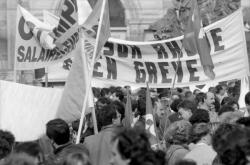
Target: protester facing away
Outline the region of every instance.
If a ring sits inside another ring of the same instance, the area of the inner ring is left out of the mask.
[[[45,160],[43,152],[41,148],[37,142],[23,142],[18,144],[17,144],[14,149],[14,153],[24,153],[28,155],[32,158],[33,158],[36,164],[44,164],[45,162]]]
[[[112,104],[105,106],[97,112],[97,120],[99,124],[97,124],[101,127],[101,131],[98,134],[87,137],[86,138],[84,144],[88,151],[91,164],[94,165],[104,165],[109,164],[109,160],[111,156],[111,147],[112,147],[111,143],[111,139],[113,138],[115,130],[117,129],[117,123],[121,123],[121,117],[116,114],[118,114],[115,108]]]
[[[52,145],[54,148],[54,154],[49,156],[48,161],[49,162],[50,162],[53,164],[58,164],[62,163],[66,155],[68,155],[68,154],[76,151],[87,152],[83,145],[79,144],[73,144],[70,140],[70,131],[69,126],[64,120],[60,119],[56,119],[49,121],[46,125],[46,133],[50,140]]]
[[[213,142],[213,147],[217,153],[218,154],[217,158],[217,162],[220,162],[221,165],[246,165],[250,164],[250,129],[246,128],[236,125],[226,124],[224,124],[219,127],[215,133],[212,140]]]
[[[143,130],[131,129],[126,129],[119,131],[113,139],[112,154],[110,161],[110,165],[165,165],[164,153],[160,151],[154,152],[151,148],[147,135]]]
[[[12,151],[13,146],[15,141],[14,135],[11,133],[7,131],[0,130],[0,162],[2,162]]]
[[[185,155],[189,152],[188,145],[189,140],[188,140],[190,128],[193,126],[187,121],[183,120],[179,121],[177,121],[170,125],[168,129],[165,132],[164,137],[166,145],[167,150],[166,155],[166,160],[168,164],[169,165],[176,165],[174,164],[184,158]]]
[[[190,142],[194,143],[194,146],[190,145],[190,152],[186,154],[185,159],[190,159],[196,162],[197,164],[198,165],[204,165],[204,164],[208,165],[212,165],[212,163],[215,157],[216,157],[216,153],[213,149],[211,145],[211,139],[210,128],[209,124],[205,123],[200,123],[193,125],[190,132]]]

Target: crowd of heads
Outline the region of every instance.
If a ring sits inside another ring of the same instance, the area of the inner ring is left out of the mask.
[[[239,95],[239,87],[238,82],[234,83],[222,84],[209,88],[207,92],[202,92],[198,89],[191,91],[187,88],[165,89],[150,89],[151,100],[154,123],[156,134],[156,145],[152,143],[152,135],[145,129],[146,123],[146,111],[148,104],[146,94],[148,89],[142,88],[136,92],[132,92],[129,86],[122,87],[98,88],[93,88],[93,92],[95,101],[95,113],[86,114],[83,123],[83,128],[79,131],[79,120],[68,123],[61,119],[54,119],[47,122],[46,127],[46,136],[35,141],[29,142],[16,142],[14,136],[8,131],[0,131],[0,163],[4,165],[30,165],[54,164],[59,165],[104,165],[108,164],[115,165],[201,165],[205,164],[212,165],[246,165],[250,164],[250,119],[249,115],[250,109],[250,92],[246,94],[245,98],[246,108],[242,110],[238,103]],[[131,100],[131,116],[132,120],[129,126],[125,125],[126,115],[129,109],[125,107],[128,100]],[[75,144],[78,132],[80,132],[80,144]],[[96,118],[92,115],[96,113]]]

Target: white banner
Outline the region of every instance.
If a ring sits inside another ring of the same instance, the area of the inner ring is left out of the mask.
[[[64,60],[71,57],[71,53],[74,51],[79,40],[79,32],[78,19],[76,16],[76,4],[71,0],[64,4],[62,14],[60,18],[59,23],[56,28],[55,28],[46,23],[42,22],[36,18],[23,8],[19,6],[17,7],[16,34],[15,57],[15,70],[22,70],[42,68],[56,63]],[[43,37],[44,31],[48,31],[49,35],[46,36],[54,35],[52,39],[55,38],[55,43],[56,47],[52,49],[47,48],[42,46],[41,40]],[[30,28],[35,27],[36,33]],[[54,28],[53,33],[52,31],[53,27]],[[67,13],[67,15],[64,14]]]
[[[62,89],[46,88],[30,86],[11,82],[4,81],[0,81],[0,129],[7,130],[11,132],[15,135],[16,141],[27,141],[34,140],[38,139],[41,135],[45,134],[46,124],[48,121],[57,117],[57,109],[62,93]],[[64,119],[68,119],[64,115]]]
[[[104,46],[102,58],[95,64],[94,79],[93,81],[100,81],[115,85],[145,86],[146,82],[149,82],[151,88],[160,88],[170,87],[173,83],[175,72],[178,72],[176,79],[175,86],[178,87],[193,85],[205,84],[212,81],[204,74],[198,54],[191,56],[182,48],[182,41],[183,37],[180,37],[167,40],[154,42],[132,42],[112,39]],[[225,81],[244,77],[249,74],[249,69],[248,60],[242,14],[241,10],[240,10],[223,19],[206,27],[205,31],[208,37],[211,49],[211,55],[215,67],[214,70],[216,76],[214,81]],[[180,57],[180,63],[178,66],[178,54]]]

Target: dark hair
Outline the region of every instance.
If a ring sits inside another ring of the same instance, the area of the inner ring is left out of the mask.
[[[14,145],[15,138],[14,138],[13,134],[7,131],[0,130],[0,159],[2,159],[9,155],[11,153],[13,145]]]
[[[164,132],[164,139],[167,145],[168,144],[173,144],[182,145],[188,143],[189,139],[190,128],[192,127],[191,123],[187,121],[183,120],[182,120],[172,123]]]
[[[232,107],[233,107],[234,104],[238,106],[237,107],[239,110],[239,105],[237,101],[233,100],[230,101],[226,104]]]
[[[232,127],[234,128],[227,132],[223,132],[223,135],[220,131],[220,126],[217,131],[217,135],[216,139],[214,136],[213,141],[216,141],[216,145],[215,147],[213,142],[213,146],[218,155],[219,159],[221,160],[222,164],[229,165],[246,165],[248,161],[247,158],[250,152],[250,139],[249,137],[250,133],[249,129],[243,128],[239,126],[234,126]]]
[[[210,121],[210,119],[208,111],[203,109],[198,109],[194,111],[190,119],[189,120],[192,125],[194,124],[201,123],[209,123]]]
[[[184,159],[179,161],[178,161],[174,164],[177,165],[196,165],[196,162],[192,160]]]
[[[191,91],[187,91],[186,93],[185,91],[185,98],[188,98],[193,95]]]
[[[185,101],[180,102],[178,106],[178,109],[182,108],[185,109],[190,109],[192,113],[196,110],[196,106],[195,105],[192,101],[187,100],[183,100]]]
[[[217,85],[215,88],[215,93],[218,94],[222,89],[223,91],[223,89],[222,85]]]
[[[15,141],[15,137],[14,136],[11,132],[7,131],[0,130],[0,139],[4,139],[11,145],[9,146],[13,146]]]
[[[24,142],[17,144],[14,149],[14,152],[17,153],[24,153],[28,155],[33,157],[38,158],[39,161],[42,162],[44,161],[43,152],[41,148],[38,143],[34,142]]]
[[[58,145],[60,145],[68,143],[70,139],[70,132],[68,124],[63,120],[61,119],[56,119],[49,121],[46,125],[46,132],[47,136],[51,139]]]
[[[103,104],[110,104],[111,102],[112,101],[108,98],[104,97],[100,97],[97,102],[99,102]]]
[[[242,117],[235,122],[238,124],[239,124],[243,125],[247,127],[250,127],[250,117]]]
[[[124,93],[120,90],[116,89],[114,92],[116,97],[118,97],[120,101],[124,101]]]
[[[245,104],[250,105],[250,92],[248,92],[245,96]]]
[[[202,92],[201,92],[197,94],[195,98],[195,99],[197,106],[200,102],[203,103],[204,103],[206,96],[206,94]]]
[[[161,163],[165,163],[164,157],[164,153],[160,152],[162,153],[152,151],[147,134],[144,131],[136,129],[123,129],[114,137],[113,141],[118,140],[117,149],[123,159],[130,159],[130,165],[143,165],[152,164],[161,165]]]
[[[168,89],[167,91],[165,91],[159,94],[158,98],[159,97],[160,100],[162,97],[168,97],[168,99],[171,95],[171,93]]]
[[[224,97],[221,102],[221,106],[225,105],[234,100],[230,97]]]
[[[236,125],[235,125],[227,123],[221,123],[217,130],[215,131],[213,136],[212,137],[212,145],[215,151],[219,150],[219,148],[221,144],[221,140],[224,135],[229,133],[230,132],[231,132],[237,128],[235,127],[239,127]]]
[[[137,106],[137,111],[140,116],[142,116],[146,115],[146,100],[144,99],[140,99],[136,102],[138,103]]]
[[[100,96],[103,97],[105,97],[105,95],[110,93],[110,89],[106,88],[102,88],[100,92]]]
[[[199,92],[200,94],[200,90],[199,89],[195,89],[193,92],[193,95],[196,95],[199,93],[196,94],[196,92]]]
[[[101,96],[100,92],[101,94],[100,88],[92,87],[93,94],[95,98],[99,98]]]
[[[117,111],[118,112],[121,114],[121,119],[122,121],[125,116],[125,109],[124,104],[120,101],[116,101],[118,100],[112,102],[112,103],[115,108]]]
[[[218,113],[219,116],[224,113],[227,112],[234,112],[234,110],[231,106],[225,105],[221,107]]]
[[[3,165],[36,165],[35,160],[30,156],[26,154],[22,153],[23,154],[13,154],[8,157],[4,162]]]
[[[202,138],[203,137],[209,134],[210,130],[209,124],[205,123],[197,123],[199,124],[194,124],[191,129],[190,134],[190,142],[196,143],[200,141]]]
[[[181,99],[177,99],[175,100],[171,103],[170,107],[173,111],[177,113],[178,112],[178,108],[177,108],[179,104],[184,100]]]
[[[103,107],[100,111],[97,111],[97,120],[100,128],[101,127],[106,126],[112,124],[112,120],[117,118],[117,115],[116,110],[114,106],[110,104],[111,105],[107,105]]]
[[[66,158],[62,164],[63,165],[91,165],[90,161],[87,154],[83,152],[73,152],[75,153],[70,153]]]

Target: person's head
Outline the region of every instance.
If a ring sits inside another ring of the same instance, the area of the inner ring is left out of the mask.
[[[245,96],[245,103],[248,110],[250,113],[250,92],[248,92]]]
[[[20,143],[15,146],[14,151],[16,153],[24,153],[32,157],[36,163],[37,164],[43,164],[44,162],[44,155],[42,150],[38,143],[34,142],[22,142],[24,143]]]
[[[65,160],[63,161],[62,165],[91,165],[89,158],[87,154],[83,152],[73,152],[66,156]]]
[[[147,137],[146,133],[141,131],[142,130],[130,129],[123,129],[115,136],[113,140],[112,155],[110,160],[110,164],[113,165],[140,165],[142,162],[145,154],[151,151],[151,148],[148,137]]]
[[[186,91],[184,96],[186,100],[195,101],[195,97],[191,91]]]
[[[250,137],[249,139],[250,134],[250,130],[240,126],[234,125],[235,126],[230,126],[231,128],[230,129],[226,131],[222,129],[221,130],[220,126],[214,135],[213,140],[213,147],[214,149],[217,153],[219,159],[223,165],[246,165],[250,162],[249,158],[250,154]]]
[[[137,112],[136,113],[141,116],[147,115],[146,114],[146,100],[142,98],[140,98],[137,102]]]
[[[210,121],[210,119],[209,114],[207,110],[199,109],[197,109],[197,111],[196,109],[189,120],[192,125],[194,124],[201,123],[209,123]]]
[[[188,121],[182,120],[181,121],[177,121],[171,124],[167,129],[164,134],[164,138],[167,145],[177,144],[180,145],[187,144],[189,140],[188,140],[190,129],[193,126]]]
[[[206,94],[205,101],[204,99],[205,104],[209,107],[213,107],[215,102],[215,97],[214,93],[210,92],[207,92]]]
[[[238,124],[244,125],[246,127],[250,127],[250,117],[243,117],[239,118],[236,122]]]
[[[109,98],[109,97],[111,94],[110,89],[108,88],[102,88],[100,92],[100,96],[103,97]]]
[[[117,112],[115,108],[112,104],[108,105],[107,105],[103,107],[100,111],[97,111],[97,119],[99,126],[100,127],[104,127],[112,124],[116,125],[116,122],[117,124],[120,120],[120,116],[119,119],[117,116]]]
[[[232,107],[228,105],[225,105],[221,107],[218,113],[219,116],[226,112],[234,112],[234,108],[232,108]]]
[[[164,92],[159,94],[159,96],[158,96],[160,101],[163,108],[168,109],[169,109],[171,102],[171,97],[170,99],[171,95],[170,91],[166,91]]]
[[[8,157],[4,162],[2,165],[37,165],[34,159],[30,156],[24,153],[20,153],[22,154],[13,154]]]
[[[164,117],[164,115],[168,114],[168,113],[170,110],[169,106],[167,109],[166,109],[165,105],[159,100],[155,102],[155,107],[154,105],[156,114],[160,119],[163,117]]]
[[[221,102],[221,106],[226,105],[230,102],[233,101],[232,97],[224,97]]]
[[[215,87],[214,87],[209,87],[208,92],[214,93],[215,95],[216,89]]]
[[[180,99],[177,99],[173,101],[170,106],[171,110],[172,110],[176,113],[178,113],[178,105],[184,100]]]
[[[46,125],[46,134],[52,142],[52,144],[61,145],[68,143],[70,140],[70,131],[69,126],[64,120],[60,119],[52,119],[54,120],[50,120]]]
[[[10,154],[12,150],[15,140],[14,135],[11,133],[7,131],[0,130],[0,160],[4,158]]]
[[[190,132],[190,142],[197,144],[197,143],[202,142],[207,144],[210,145],[211,143],[210,127],[208,123],[197,123],[199,124],[194,124],[191,129]]]
[[[101,110],[104,106],[108,105],[112,102],[111,101],[109,98],[105,97],[102,97],[98,99],[96,103],[96,106],[97,110]]]
[[[123,101],[124,99],[124,92],[123,94],[122,90],[118,89],[115,89],[110,97],[111,100],[115,101],[116,100]]]
[[[122,125],[122,120],[124,119],[125,115],[125,109],[124,105],[121,101],[115,100],[117,101],[112,102],[112,104],[114,107],[116,111],[117,115],[117,120],[114,121],[117,123],[113,123],[118,126]]]
[[[195,89],[193,92],[193,95],[195,96],[202,91],[199,90],[199,89]]]
[[[200,108],[204,103],[205,102],[206,94],[202,92],[201,92],[197,94],[195,98],[195,102],[196,102],[198,108]]]
[[[181,102],[178,106],[178,111],[182,117],[183,119],[188,121],[192,115],[193,113],[196,109],[196,107],[194,103],[188,100],[185,100]]]
[[[221,85],[217,85],[215,88],[215,92],[217,95],[224,96],[226,92],[226,86]]]

